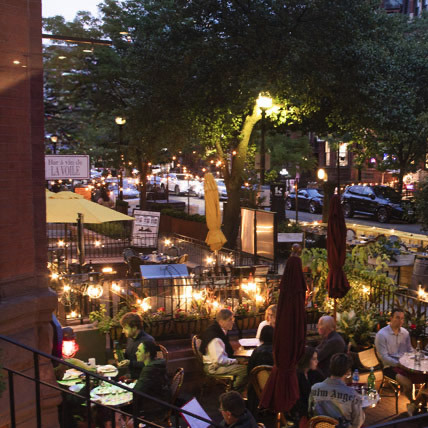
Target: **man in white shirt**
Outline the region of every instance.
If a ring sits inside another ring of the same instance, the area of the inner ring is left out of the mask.
[[[384,374],[391,378],[396,379],[401,386],[406,396],[410,401],[408,405],[408,412],[411,416],[416,409],[416,405],[413,401],[413,383],[406,371],[400,367],[399,359],[405,352],[414,352],[411,345],[410,336],[407,330],[402,327],[405,319],[404,313],[402,309],[393,309],[391,315],[390,323],[376,333],[375,344],[376,350],[382,362]]]
[[[201,340],[200,351],[203,355],[204,369],[209,375],[234,375],[235,379],[233,385],[234,389],[240,389],[244,387],[246,383],[247,373],[246,366],[239,364],[238,360],[234,357],[234,352],[228,338],[227,333],[233,328],[234,320],[234,313],[228,309],[222,309],[216,313],[216,321],[211,325],[207,329],[201,336]]]

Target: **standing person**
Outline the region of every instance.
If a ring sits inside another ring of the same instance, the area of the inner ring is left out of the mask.
[[[233,386],[236,390],[245,387],[247,376],[247,370],[245,366],[238,363],[238,361],[234,356],[234,352],[228,338],[227,333],[233,328],[234,320],[234,313],[228,309],[222,309],[216,313],[216,319],[213,324],[209,326],[201,336],[201,340],[200,351],[203,356],[204,370],[211,375],[235,375],[235,380]]]
[[[389,377],[397,380],[403,389],[404,393],[410,402],[407,406],[407,410],[410,416],[416,411],[417,407],[413,399],[413,383],[419,383],[417,379],[410,379],[411,375],[400,366],[399,359],[405,352],[414,352],[411,345],[410,336],[407,330],[403,328],[404,320],[404,313],[402,309],[395,308],[392,311],[389,325],[379,330],[376,335],[375,340],[375,347],[383,365],[383,373]],[[421,383],[425,382],[425,379],[420,379]]]
[[[318,369],[325,378],[329,376],[329,366],[331,357],[337,353],[347,353],[347,347],[344,340],[340,334],[336,332],[336,323],[333,317],[325,315],[320,318],[318,322],[317,328],[322,340],[320,344],[316,348],[318,359]]]
[[[274,305],[270,305],[266,310],[265,315],[265,320],[260,323],[257,330],[256,337],[258,339],[260,339],[260,335],[263,328],[267,325],[272,326],[274,329],[275,325],[277,309],[277,305],[275,303]]]
[[[308,406],[311,389],[313,385],[322,381],[323,377],[317,369],[318,363],[317,353],[314,347],[306,346],[304,355],[303,356],[298,363],[297,368],[297,372],[300,396],[298,401],[292,411],[293,415],[295,415],[297,420],[305,418],[306,421],[308,417]]]
[[[346,377],[351,373],[352,362],[348,355],[343,353],[337,353],[331,357],[329,370],[331,374],[329,378],[320,383],[316,383],[311,389],[309,400],[309,413],[316,415],[330,416],[345,423],[345,426],[352,428],[360,428],[364,422],[365,416],[362,408],[361,397],[353,388],[346,386],[345,381]]]
[[[154,342],[154,338],[150,335],[144,332],[143,327],[143,323],[140,315],[134,312],[128,312],[122,316],[120,323],[124,333],[127,338],[127,342],[125,354],[125,359],[119,363],[119,367],[129,367],[129,371],[131,379],[136,379],[140,376],[141,371],[144,366],[143,362],[137,360],[136,354],[139,344],[150,341]]]
[[[110,198],[106,189],[103,185],[100,189],[99,196],[97,202],[98,203],[109,208],[113,208],[114,207],[114,203]]]
[[[245,407],[245,402],[239,393],[235,391],[230,391],[220,395],[219,399],[220,405],[220,411],[224,420],[219,424],[225,428],[257,428],[258,426],[252,414]]]

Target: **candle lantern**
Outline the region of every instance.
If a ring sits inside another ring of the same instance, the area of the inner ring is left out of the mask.
[[[65,358],[73,358],[79,349],[79,345],[76,343],[76,337],[74,332],[72,328],[70,327],[66,327],[62,329],[63,333],[62,354],[64,359]]]

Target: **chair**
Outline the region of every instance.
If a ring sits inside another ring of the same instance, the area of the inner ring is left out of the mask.
[[[251,370],[249,377],[250,382],[255,390],[257,396],[260,400],[262,393],[272,370],[272,366],[264,365],[259,366],[255,367]]]
[[[168,357],[169,359],[168,353],[169,355],[168,351],[165,346],[164,346],[160,344],[156,344],[160,349],[157,353],[157,358],[159,358],[164,359],[167,364],[168,362]]]
[[[180,252],[178,248],[174,246],[168,248],[163,251],[165,255],[172,257],[178,257]]]
[[[378,357],[375,348],[370,348],[369,350],[361,352],[358,354],[360,361],[364,367],[373,367],[380,366],[382,370],[382,379],[381,383],[379,387],[379,396],[385,384],[389,384],[393,390],[395,397],[395,406],[396,414],[398,414],[398,402],[401,390],[400,385],[397,380],[388,376],[383,373],[383,365],[381,361]],[[362,361],[359,354],[363,354],[362,356],[363,360]]]
[[[204,368],[203,357],[199,349],[201,341],[197,335],[193,335],[191,340],[192,342],[192,349],[197,361],[204,376],[204,382],[202,386],[200,395],[202,398],[204,387],[209,380],[213,381],[220,384],[224,386],[226,392],[231,391],[235,377],[234,375],[211,375],[205,372]]]
[[[171,405],[175,405],[176,401],[179,396],[181,388],[183,383],[184,377],[184,369],[182,368],[177,368],[177,369],[173,377],[171,384],[171,398],[170,403]],[[172,413],[172,409],[170,409],[165,419],[167,426],[172,427],[171,417]]]
[[[181,255],[178,259],[177,263],[182,264],[187,262],[188,260],[188,254],[185,254]]]
[[[315,416],[315,417],[310,418],[308,428],[335,428],[338,423],[340,422],[335,419],[327,416]]]

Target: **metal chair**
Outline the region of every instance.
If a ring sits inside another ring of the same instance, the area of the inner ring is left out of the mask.
[[[173,377],[171,384],[171,398],[170,403],[171,405],[175,405],[176,401],[179,396],[181,388],[183,383],[184,377],[184,369],[182,368],[177,368],[177,369]],[[170,409],[165,419],[167,426],[172,427],[171,417],[172,413],[172,409]]]
[[[160,344],[156,344],[160,349],[157,353],[157,358],[159,358],[164,359],[166,363],[168,363],[169,355],[168,351],[165,346],[164,346]]]
[[[308,428],[335,428],[338,423],[340,422],[335,419],[327,416],[315,416],[315,417],[310,418]]]
[[[264,365],[259,366],[255,367],[251,370],[249,377],[250,382],[254,389],[258,398],[260,399],[265,386],[270,375],[272,370],[272,366]]]
[[[205,372],[203,360],[203,356],[199,349],[201,341],[197,335],[193,335],[191,340],[192,342],[192,349],[198,363],[202,372],[204,377],[204,381],[201,390],[200,396],[202,397],[204,388],[209,381],[213,381],[224,386],[226,392],[231,391],[235,377],[234,375],[211,375]]]
[[[368,367],[373,367],[380,366],[382,370],[382,379],[381,383],[379,387],[379,396],[382,390],[386,384],[389,384],[393,390],[395,398],[395,406],[396,414],[398,414],[398,402],[401,391],[401,387],[397,380],[384,374],[383,369],[383,365],[380,358],[379,359],[375,348],[370,348],[369,350],[361,352],[358,355],[363,366]],[[365,363],[360,359],[363,358],[364,362]],[[369,366],[365,364],[372,364]],[[361,358],[360,354],[363,354]]]

